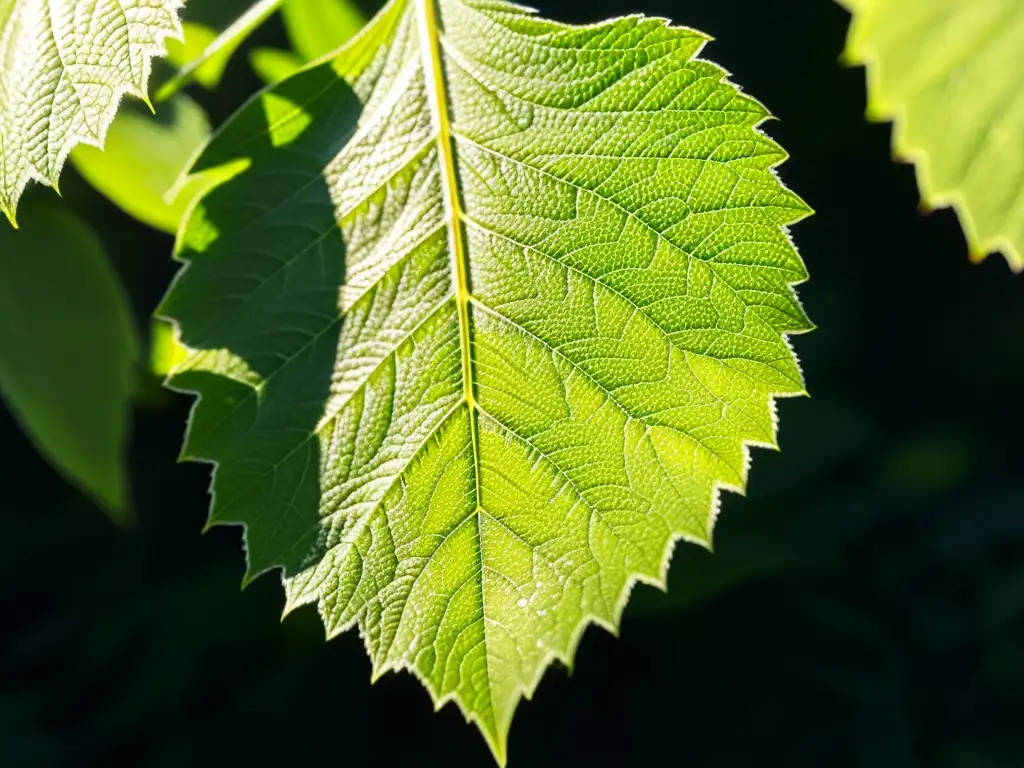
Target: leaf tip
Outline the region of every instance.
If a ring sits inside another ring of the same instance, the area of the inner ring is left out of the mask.
[[[240,582],[240,591],[245,591],[259,576],[261,572],[254,572],[252,568],[248,567]]]
[[[478,726],[497,765],[501,768],[505,768],[507,764],[507,726],[504,731],[497,729],[492,732],[478,721]]]

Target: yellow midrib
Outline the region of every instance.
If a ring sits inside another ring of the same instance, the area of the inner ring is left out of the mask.
[[[446,212],[449,219],[450,245],[455,299],[457,303],[463,378],[464,397],[472,412],[476,407],[472,384],[469,314],[469,291],[465,241],[461,221],[463,214],[455,167],[449,105],[440,46],[440,28],[436,4],[437,0],[418,0],[418,13],[420,44],[425,59],[424,65],[431,108],[437,131],[438,148]]]
[[[470,298],[467,255],[463,225],[464,213],[460,196],[454,156],[450,114],[441,48],[440,27],[437,4],[441,0],[416,0],[420,43],[424,58],[424,67],[432,113],[436,127],[445,208],[449,223],[452,271],[455,278],[454,295],[457,306],[462,368],[463,396],[468,407],[473,455],[478,542],[482,567],[483,563],[483,545],[481,521],[480,491],[479,412],[473,390],[471,341],[469,319]],[[485,738],[499,764],[505,765],[505,742],[499,729],[483,727]],[[483,585],[481,583],[481,608],[486,613]],[[475,713],[483,726],[482,713]],[[491,713],[493,719],[494,712],[492,699]],[[498,726],[492,719],[492,727]]]

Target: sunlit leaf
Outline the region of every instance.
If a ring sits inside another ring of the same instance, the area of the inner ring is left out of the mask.
[[[283,0],[282,13],[285,25],[295,49],[295,53],[268,48],[261,48],[254,51],[250,57],[251,63],[258,76],[268,84],[276,83],[293,74],[305,64],[337,49],[360,31],[365,21],[358,9],[346,0]]]
[[[785,229],[809,210],[773,173],[786,154],[757,129],[769,112],[726,80],[722,69],[698,57],[707,37],[656,18],[631,17],[583,27],[561,25],[497,0],[393,1],[334,58],[300,72],[257,96],[219,131],[196,163],[199,174],[228,166],[234,176],[201,199],[181,232],[179,257],[186,262],[160,312],[177,321],[189,355],[172,373],[172,387],[199,393],[182,456],[216,463],[210,524],[245,523],[248,580],[271,568],[282,568],[289,609],[316,603],[330,637],[358,625],[377,674],[401,668],[415,672],[439,704],[453,699],[478,726],[501,762],[513,711],[554,658],[569,663],[587,623],[616,627],[634,581],[663,584],[673,543],[680,537],[710,547],[720,489],[744,489],[750,445],[776,445],[774,397],[804,393],[804,384],[785,337],[811,328],[791,288],[807,276]]]
[[[960,216],[972,258],[979,261],[992,251],[1001,251],[1015,270],[1024,269],[1024,55],[1024,4],[1019,0],[840,0],[854,13],[845,56],[849,62],[867,65],[870,118],[895,121],[893,143],[896,157],[915,162],[922,199],[930,208],[953,207]]]
[[[30,179],[56,187],[63,163],[72,148],[81,143],[100,147],[124,93],[146,99],[151,57],[164,54],[165,39],[181,35],[177,13],[184,0],[0,0],[0,210],[14,223],[18,200]]]
[[[150,371],[159,377],[166,377],[173,369],[186,360],[189,353],[176,339],[173,325],[165,321],[159,320],[154,320],[151,327],[150,344]]]

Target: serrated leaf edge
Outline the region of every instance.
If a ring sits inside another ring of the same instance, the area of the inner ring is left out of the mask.
[[[168,39],[182,40],[183,34],[179,13],[184,7],[185,0],[170,0],[170,10],[174,19],[173,29],[158,30],[154,44],[146,46],[143,52],[143,65],[137,83],[127,82],[118,83],[112,88],[113,94],[111,101],[99,114],[99,132],[96,136],[78,135],[75,142],[65,148],[57,155],[53,178],[47,178],[32,165],[28,165],[28,179],[52,188],[60,195],[59,178],[70,154],[76,146],[85,145],[103,150],[107,133],[124,96],[136,96],[153,111],[153,107],[148,95],[148,84],[152,66],[152,59],[166,56],[166,43]],[[26,187],[15,190],[9,207],[0,199],[0,210],[14,228],[19,228],[16,217],[17,207]]]
[[[923,210],[927,212],[948,208],[955,212],[967,241],[969,259],[976,264],[985,260],[989,254],[1000,252],[1003,256],[1014,273],[1024,273],[1024,254],[1020,253],[1012,241],[1004,236],[981,238],[978,233],[970,205],[958,189],[941,193],[934,191],[931,177],[929,152],[922,147],[913,145],[906,139],[907,121],[906,105],[902,103],[886,103],[879,94],[879,73],[880,63],[877,51],[854,37],[858,12],[866,12],[869,7],[857,5],[850,0],[835,0],[852,15],[845,49],[840,60],[845,66],[859,66],[865,70],[867,101],[865,116],[871,122],[888,122],[892,124],[892,137],[891,148],[893,160],[913,165]]]
[[[739,484],[716,479],[712,485],[706,535],[702,538],[684,533],[672,533],[663,552],[659,575],[656,579],[642,574],[629,574],[615,605],[611,622],[593,614],[584,614],[570,636],[565,653],[548,648],[539,662],[533,679],[519,685],[513,714],[522,699],[531,700],[541,680],[554,661],[561,661],[571,673],[574,667],[574,657],[587,628],[595,624],[618,638],[622,615],[636,584],[643,583],[667,592],[667,577],[678,541],[693,543],[714,553],[713,537],[722,502],[722,490],[745,496],[751,462],[751,447],[779,450],[777,403],[778,399],[808,396],[806,388],[800,391],[767,392],[767,403],[772,425],[773,442],[740,439],[743,463]],[[439,696],[432,685],[412,664],[390,662],[377,667],[373,660],[373,650],[356,616],[333,630],[324,629],[326,642],[356,627],[371,663],[371,685],[388,672],[407,671],[428,691],[436,712],[453,701],[468,724],[476,725],[497,763],[504,768],[507,762],[507,733],[495,744],[477,713],[469,711],[455,691]],[[715,38],[683,25],[674,25],[668,18],[638,14],[629,14],[618,18],[659,21],[667,27],[693,32],[704,40],[690,60],[712,66],[722,72],[719,81],[743,94],[742,87],[729,79],[732,75],[718,63],[700,57],[703,47]],[[214,527],[241,526],[246,570],[241,586],[242,590],[265,572],[280,570],[282,587],[288,591],[283,568],[275,565],[252,574],[248,545],[248,524],[243,521],[207,521],[203,528],[203,534]],[[209,191],[245,168],[245,161],[236,161],[228,166],[205,170],[196,175],[216,175],[209,188],[193,200],[182,219],[177,245],[195,208]],[[176,367],[165,377],[164,386],[173,391],[194,396],[183,443],[187,444],[193,418],[203,399],[202,392],[173,385]],[[192,455],[178,459],[212,465],[209,489],[211,514],[216,505],[214,480],[220,462]],[[780,333],[798,371],[803,373],[789,337],[807,333],[815,329],[813,323],[809,328]],[[805,204],[807,211],[780,228],[795,253],[800,254],[791,236],[790,226],[814,214],[814,210]],[[760,126],[776,118],[753,96],[742,94],[763,108],[766,115],[751,128],[755,133],[771,140]],[[782,154],[770,167],[771,175],[784,187],[777,169],[790,158],[783,148]],[[175,342],[188,349],[181,341],[180,325],[174,317],[158,316],[171,325]],[[808,281],[807,276],[786,283],[798,307],[803,307],[794,288]],[[287,600],[280,617],[281,621],[306,602],[289,604]],[[235,114],[275,86],[269,85],[258,91]],[[303,71],[337,54],[331,54],[305,65]],[[579,29],[598,28],[606,21],[587,25],[577,25]],[[205,145],[196,150],[193,161],[202,155]],[[355,43],[369,27],[365,28],[348,43]],[[189,267],[186,262],[174,281]],[[533,7],[519,6],[533,13],[537,12]],[[212,142],[217,134],[216,130],[207,141]],[[456,407],[467,405],[461,399]]]

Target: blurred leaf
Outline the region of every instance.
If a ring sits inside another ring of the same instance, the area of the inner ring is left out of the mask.
[[[0,203],[0,209],[14,224],[16,207],[25,187],[31,179],[57,188],[60,171],[69,152],[80,143],[101,147],[122,95],[131,94],[145,101],[152,57],[165,54],[165,40],[181,35],[178,14],[183,0],[128,0],[99,4],[92,0],[0,0]]]
[[[80,220],[65,211],[46,206],[26,208],[21,231],[0,228],[0,389],[34,443],[60,471],[97,498],[119,520],[127,516],[127,488],[123,456],[129,407],[138,353],[136,337],[124,292],[98,240]]]
[[[284,0],[281,10],[285,25],[296,52],[307,62],[316,60],[337,49],[360,31],[365,24],[365,19],[359,9],[349,0]]]
[[[84,178],[126,212],[145,223],[173,234],[190,202],[205,186],[200,178],[183,179],[189,160],[210,135],[210,125],[203,109],[184,94],[177,94],[169,101],[158,105],[155,116],[129,107],[122,109],[109,130],[105,150],[82,146],[72,152],[72,161]]]
[[[173,324],[157,319],[152,323],[150,349],[150,369],[156,375],[162,377],[167,376],[175,366],[187,358],[189,351],[177,341],[175,337]]]
[[[200,54],[184,64],[176,75],[158,89],[156,99],[161,100],[167,99],[194,79],[198,79],[200,71],[208,67],[204,75],[213,86],[218,82],[225,66],[233,53],[244,43],[246,39],[276,11],[283,0],[258,0],[219,35],[205,46]]]
[[[193,22],[183,22],[183,39],[169,41],[167,48],[167,60],[175,67],[180,69],[199,59],[218,37],[216,31],[204,24]],[[229,49],[208,58],[199,66],[195,68],[192,74],[193,79],[208,90],[218,86],[233,50]]]
[[[915,162],[922,198],[929,208],[953,207],[960,216],[973,260],[982,260],[989,252],[1002,251],[1013,270],[1024,270],[1024,152],[1020,138],[1024,133],[1024,54],[1024,3],[1017,0],[841,0],[854,15],[845,52],[846,60],[868,67],[868,114],[873,120],[894,120],[893,147],[898,158]]]
[[[304,63],[302,59],[293,52],[279,49],[263,47],[255,49],[250,56],[250,63],[255,72],[268,86],[285,79],[301,69]]]

